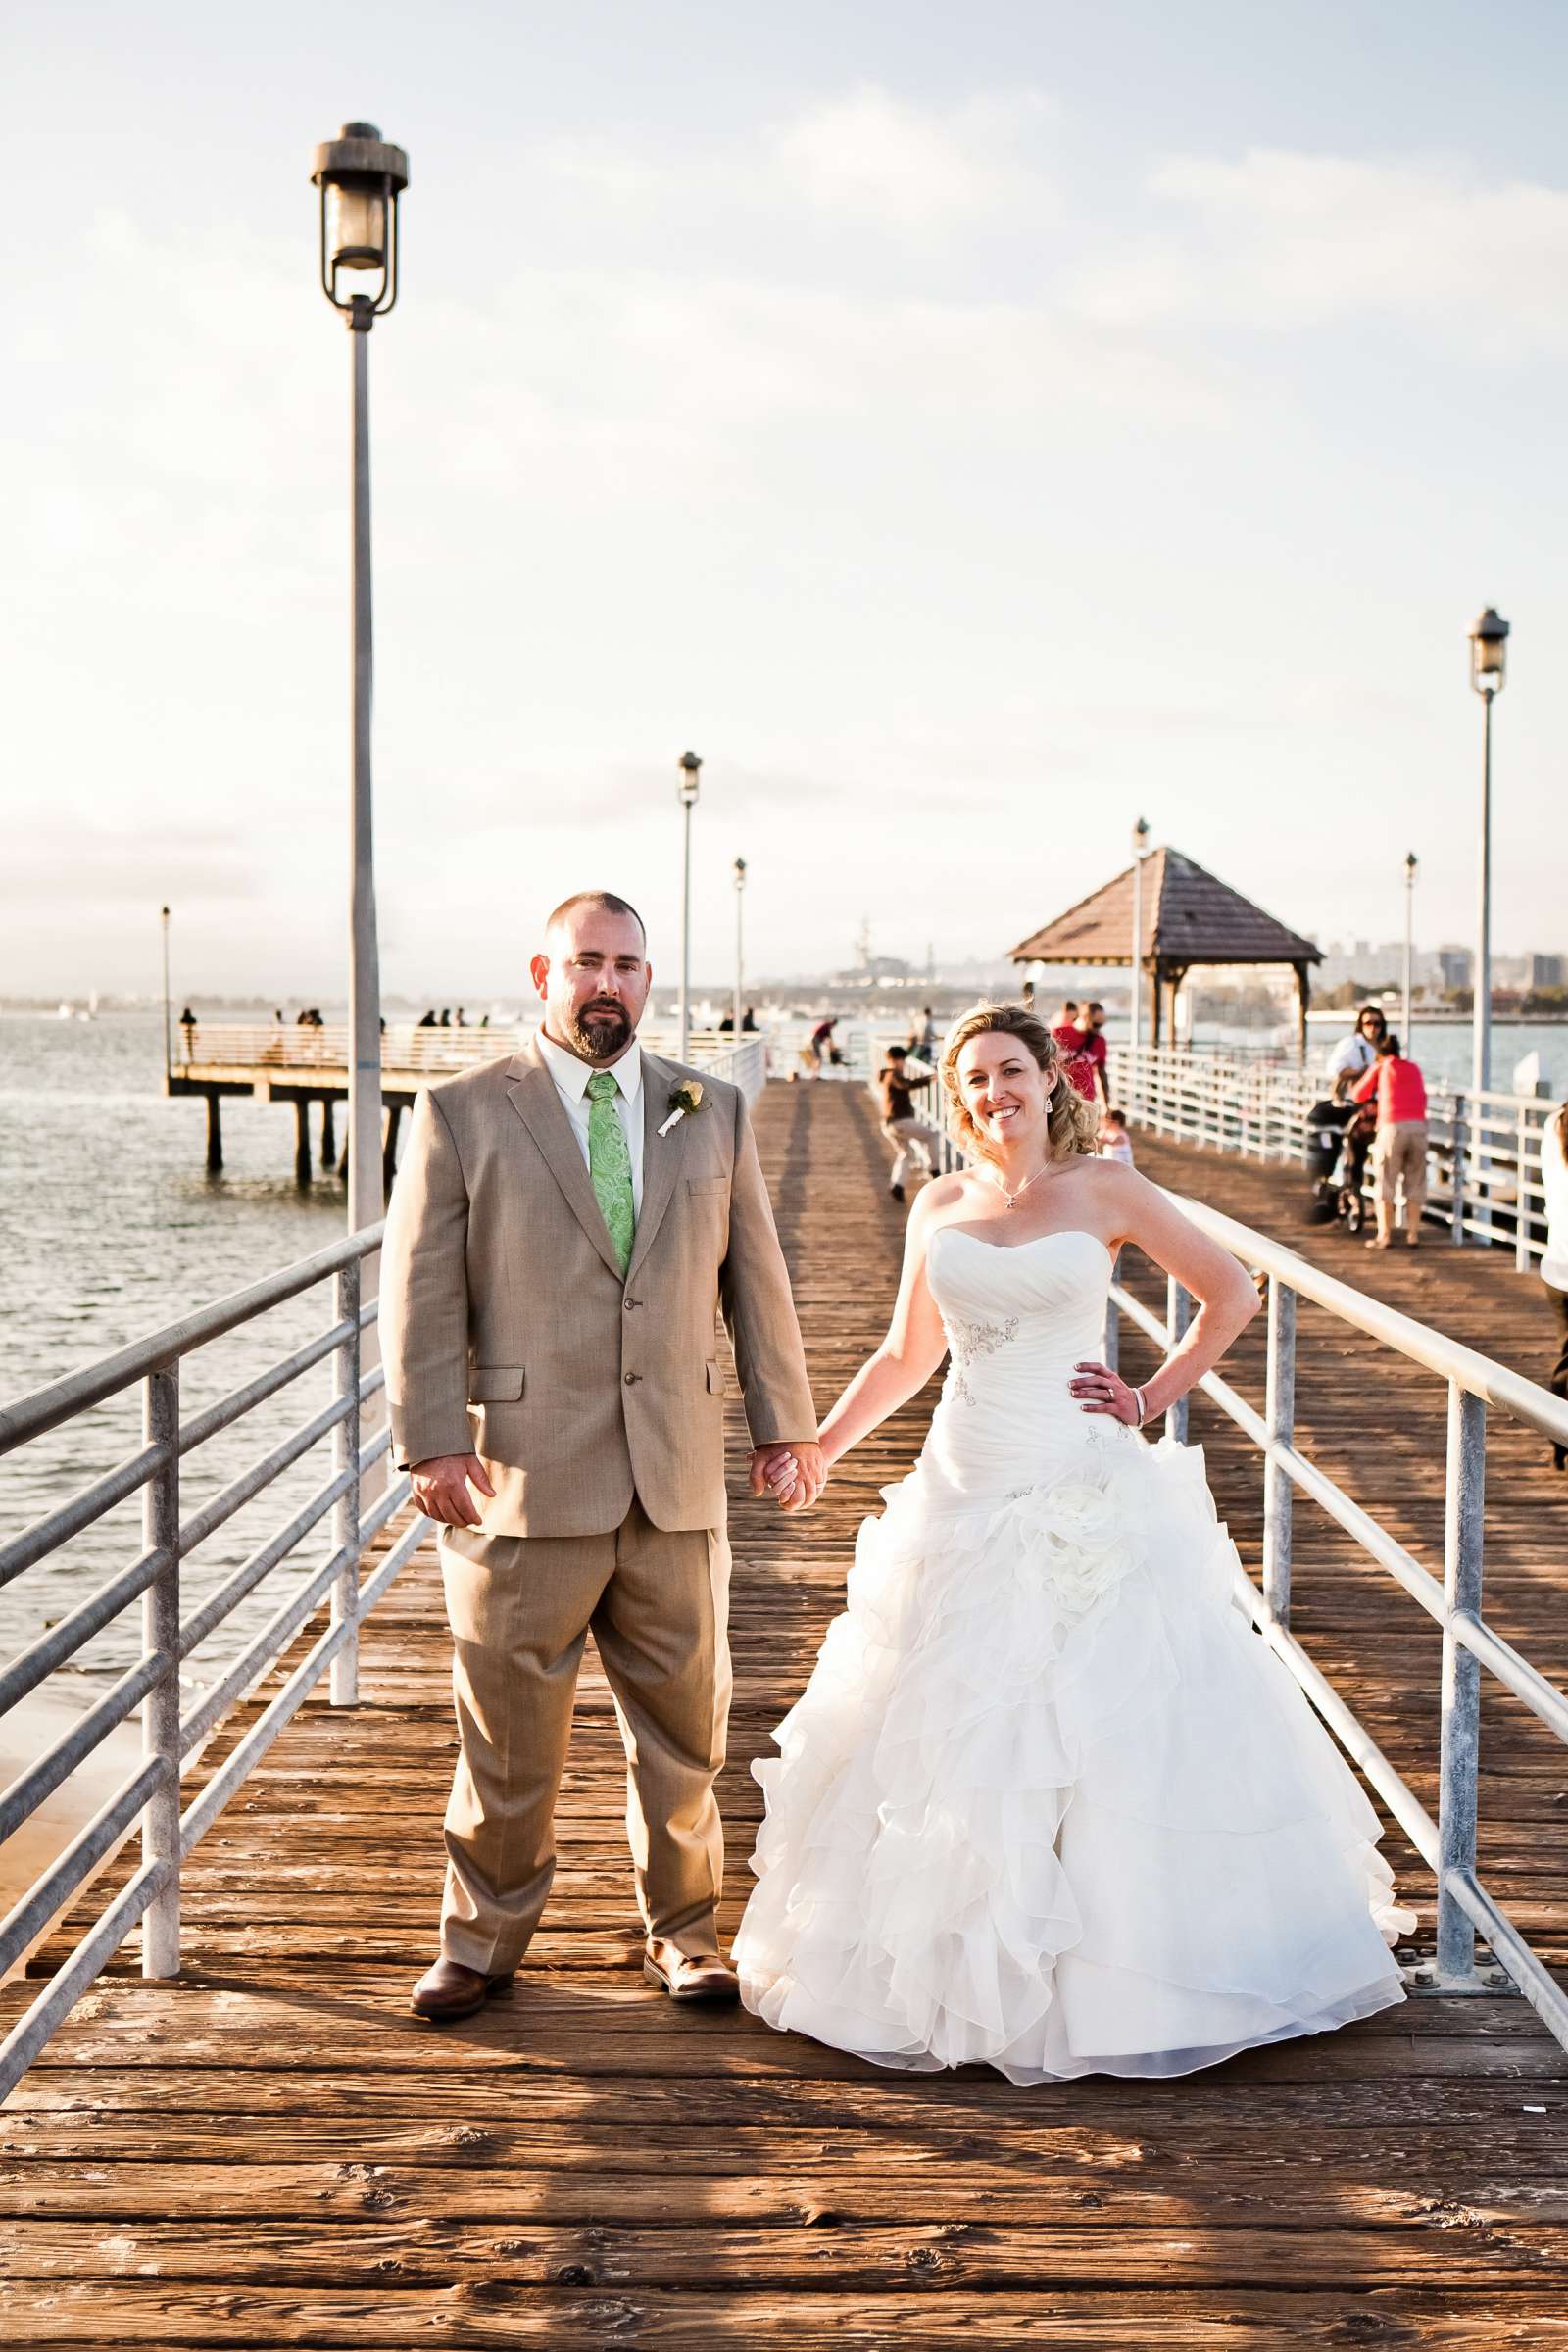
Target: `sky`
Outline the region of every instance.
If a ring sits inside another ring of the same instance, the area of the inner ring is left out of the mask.
[[[112,7],[12,0],[0,119],[7,364],[0,371],[0,668],[8,814],[0,992],[157,989],[159,905],[172,906],[176,991],[341,996],[347,961],[349,339],[317,286],[313,146],[361,118],[411,152],[401,298],[370,347],[376,587],[376,850],[384,983],[417,998],[514,996],[549,906],[573,887],[608,885],[644,908],[659,978],[678,960],[681,752],[705,760],[694,833],[694,966],[721,979],[733,954],[732,858],[748,858],[748,966],[760,976],[847,964],[863,917],[879,954],[992,956],[1124,865],[1134,819],[1320,940],[1397,935],[1405,851],[1419,855],[1418,940],[1472,939],[1482,751],[1465,631],[1489,601],[1512,621],[1509,682],[1494,714],[1494,947],[1566,949],[1568,181],[1568,9],[1245,0],[826,0],[425,6]]]

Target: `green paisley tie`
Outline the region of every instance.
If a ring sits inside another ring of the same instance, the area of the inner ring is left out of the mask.
[[[618,1084],[612,1072],[597,1072],[588,1079],[587,1092],[590,1102],[589,1128],[589,1165],[591,1181],[623,1275],[629,1263],[635,1230],[635,1213],[631,1163],[626,1140],[614,1103]]]

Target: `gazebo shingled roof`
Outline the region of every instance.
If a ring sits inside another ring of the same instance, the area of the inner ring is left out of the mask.
[[[1162,995],[1175,989],[1193,965],[1288,964],[1296,969],[1303,1044],[1310,966],[1321,959],[1322,951],[1178,851],[1163,847],[1148,854],[1143,862],[1141,962],[1154,982],[1154,1039],[1160,1035]],[[1129,867],[1007,952],[1012,961],[1131,966],[1136,869]]]

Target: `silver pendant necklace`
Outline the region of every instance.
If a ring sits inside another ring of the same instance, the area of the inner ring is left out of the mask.
[[[1054,1162],[1048,1161],[1014,1191],[1009,1191],[1000,1175],[995,1180],[1004,1197],[1006,1210],[1013,1210],[1024,1194],[1053,1166]]]

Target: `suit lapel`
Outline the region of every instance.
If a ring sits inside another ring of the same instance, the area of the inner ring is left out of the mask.
[[[628,1282],[639,1271],[672,1199],[683,1156],[680,1121],[662,1139],[657,1131],[667,1115],[668,1098],[675,1082],[675,1073],[667,1064],[644,1052],[642,1058],[643,1168],[643,1197],[627,1276]]]
[[[620,1279],[620,1266],[576,1138],[548,1068],[531,1044],[513,1058],[506,1083],[511,1103],[529,1132],[582,1228],[608,1266]],[[645,1157],[645,1205],[648,1168]]]

